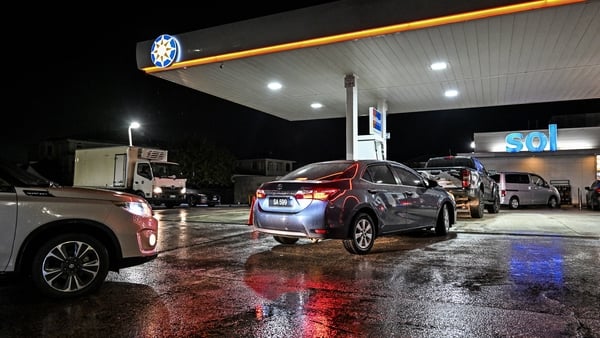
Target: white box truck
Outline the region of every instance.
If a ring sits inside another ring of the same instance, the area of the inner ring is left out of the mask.
[[[167,161],[168,151],[159,149],[145,148],[134,146],[111,146],[97,148],[77,149],[75,153],[73,186],[101,188],[132,193],[143,197],[154,205],[164,205],[169,208],[185,203],[185,196],[186,178],[182,177],[179,164]]]

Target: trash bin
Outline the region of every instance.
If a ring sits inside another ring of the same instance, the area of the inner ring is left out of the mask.
[[[550,183],[551,184],[556,187],[559,192],[561,199],[561,205],[565,205],[572,204],[571,189],[570,181],[568,180],[551,180]]]

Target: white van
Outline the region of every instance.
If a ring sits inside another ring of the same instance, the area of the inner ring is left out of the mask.
[[[558,189],[549,183],[539,175],[527,172],[514,172],[498,172],[490,176],[499,184],[501,205],[510,207],[512,209],[516,209],[522,206],[547,205],[551,208],[559,207],[561,198]]]

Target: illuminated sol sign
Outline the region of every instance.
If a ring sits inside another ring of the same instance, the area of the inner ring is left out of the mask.
[[[534,131],[526,135],[517,132],[508,134],[505,138],[507,152],[518,152],[522,151],[524,146],[525,146],[528,152],[543,152],[548,145],[548,151],[557,151],[557,124],[550,124],[548,127],[548,135],[547,135],[540,131]]]

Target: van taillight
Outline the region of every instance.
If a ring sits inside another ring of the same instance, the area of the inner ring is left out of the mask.
[[[471,175],[470,171],[466,169],[462,169],[461,171],[462,183],[462,187],[465,188],[469,188],[470,186]]]
[[[501,190],[501,197],[506,197],[506,190]]]

